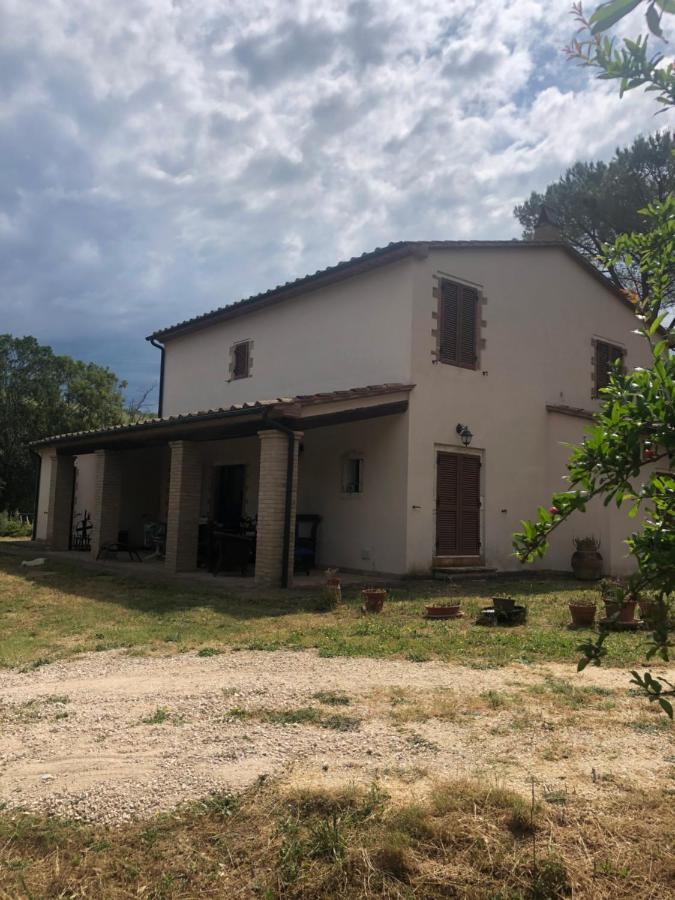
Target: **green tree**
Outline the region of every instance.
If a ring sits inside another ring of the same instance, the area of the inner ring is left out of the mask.
[[[552,210],[563,237],[587,259],[602,270],[617,287],[644,296],[646,285],[637,266],[604,262],[601,256],[603,247],[614,242],[620,234],[643,231],[648,224],[646,216],[639,211],[651,203],[664,201],[675,188],[675,142],[670,132],[664,131],[647,137],[639,136],[630,147],[618,149],[610,162],[577,162],[557,181],[549,185],[543,193],[533,192],[525,202],[514,209],[514,215],[523,227],[523,238],[531,238],[543,205]],[[667,299],[672,300],[673,291],[667,291]],[[675,270],[672,275],[675,282]]]
[[[661,202],[654,202],[639,212],[651,223],[645,231],[621,235],[602,249],[602,264],[607,267],[636,267],[646,288],[642,297],[634,295],[639,330],[651,349],[651,366],[623,374],[617,366],[605,390],[596,425],[581,445],[573,449],[568,466],[569,491],[555,494],[550,509],[540,508],[536,520],[523,523],[523,531],[513,536],[516,553],[524,563],[545,554],[549,535],[573,514],[584,511],[589,501],[600,497],[605,504],[629,505],[630,516],[645,515],[627,543],[638,565],[629,587],[633,590],[653,589],[658,600],[658,612],[647,655],[668,661],[671,645],[669,631],[670,607],[675,586],[675,364],[673,319],[664,313],[675,257],[675,198],[672,193]],[[635,58],[647,45],[647,38],[624,42],[626,50],[620,55],[612,41],[598,42],[594,38],[640,5],[640,0],[612,0],[601,5],[583,25],[592,35],[577,53],[586,53],[589,64],[601,69],[600,77],[621,78],[621,92],[648,83],[648,89],[660,90],[658,100],[666,106],[675,106],[675,72],[671,68],[641,79],[629,77]],[[657,680],[648,669],[642,674],[633,671],[633,682],[672,718],[675,685],[663,678]],[[647,2],[647,22],[652,33],[660,36],[662,15],[675,13],[675,0]],[[591,663],[599,666],[605,653],[606,633],[581,645],[580,669]],[[575,15],[582,16],[581,7],[574,7]]]
[[[41,345],[32,337],[17,338],[7,334],[0,336],[0,509],[31,511],[33,503],[34,467],[27,444],[31,441],[54,434],[100,427],[123,422],[127,419],[122,392],[126,385],[110,370],[95,364],[78,361],[68,356],[56,355],[50,347]]]

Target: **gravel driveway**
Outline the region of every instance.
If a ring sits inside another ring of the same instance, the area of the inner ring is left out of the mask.
[[[128,821],[219,790],[241,790],[261,776],[364,779],[432,775],[475,775],[522,788],[531,777],[552,788],[592,795],[618,779],[637,786],[652,787],[675,762],[673,734],[661,717],[648,713],[643,700],[626,696],[628,672],[608,669],[576,675],[571,666],[518,666],[481,670],[443,664],[340,658],[323,659],[310,652],[231,652],[204,658],[193,653],[160,658],[128,656],[113,650],[48,665],[29,672],[3,671],[0,677],[0,804],[113,823]],[[549,705],[536,686],[568,683],[599,686],[598,696],[613,696],[605,710],[565,709]],[[315,711],[316,721],[294,723],[272,718],[269,711]],[[416,716],[423,703],[442,707],[438,715]]]

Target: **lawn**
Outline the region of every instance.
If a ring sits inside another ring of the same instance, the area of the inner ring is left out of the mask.
[[[458,584],[413,580],[396,584],[381,615],[362,615],[358,589],[345,590],[343,603],[336,609],[323,612],[321,594],[308,591],[232,594],[225,577],[206,584],[158,584],[50,560],[43,569],[22,569],[19,558],[0,554],[0,666],[31,667],[84,652],[121,648],[134,653],[173,653],[199,648],[206,654],[226,648],[270,650],[315,648],[322,656],[396,657],[416,661],[439,659],[478,667],[503,665],[512,662],[574,661],[579,657],[576,647],[590,632],[568,630],[568,600],[589,593],[572,580],[534,578],[470,581]],[[473,623],[477,613],[494,595],[507,593],[528,606],[528,625],[510,629],[478,627]],[[646,635],[616,634],[608,644],[608,665],[631,667],[644,659]],[[422,617],[426,600],[437,596],[460,597],[465,617],[457,622],[427,621]]]

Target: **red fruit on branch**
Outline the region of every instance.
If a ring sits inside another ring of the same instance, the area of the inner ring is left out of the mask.
[[[558,507],[552,506],[549,508],[549,513],[552,513],[550,514],[555,515],[559,513]]]

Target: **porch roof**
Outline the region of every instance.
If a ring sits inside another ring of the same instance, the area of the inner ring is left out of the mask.
[[[390,383],[341,390],[245,402],[226,407],[167,417],[146,419],[140,422],[50,436],[33,442],[29,446],[33,448],[55,447],[58,451],[76,454],[101,449],[124,449],[165,443],[171,440],[188,440],[203,441],[251,435],[265,427],[265,420],[272,417],[300,430],[404,412],[408,405],[408,394],[415,385],[399,383]]]

